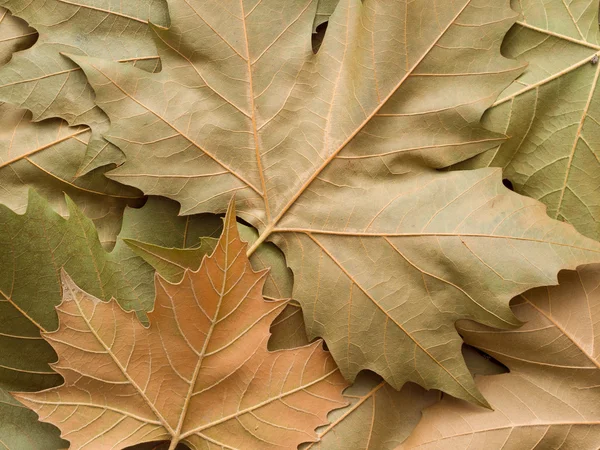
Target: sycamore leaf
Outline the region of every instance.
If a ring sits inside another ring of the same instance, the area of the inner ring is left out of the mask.
[[[489,128],[508,135],[512,138],[459,167],[475,168],[491,166],[501,167],[518,192],[540,200],[547,205],[551,216],[571,223],[585,235],[600,240],[600,193],[598,189],[600,178],[600,107],[598,83],[600,72],[600,64],[593,64],[600,54],[600,30],[598,24],[598,0],[588,0],[581,2],[522,0],[513,3],[521,14],[516,26],[510,31],[503,45],[504,55],[529,63],[526,72],[502,93],[484,119],[484,124]]]
[[[351,402],[347,407],[332,412],[329,416],[330,424],[318,430],[319,442],[305,446],[304,450],[358,449],[373,450],[393,449],[406,439],[421,417],[421,410],[438,399],[439,395],[436,391],[426,391],[413,384],[406,384],[401,391],[397,391],[372,373],[361,373],[350,388],[344,392],[344,397]],[[172,282],[181,281],[185,269],[197,270],[202,255],[210,252],[216,245],[215,239],[203,239],[201,248],[187,249],[166,248],[129,239],[125,240],[133,251],[154,267],[161,276]],[[276,297],[280,292],[286,296],[291,293],[291,277],[280,252],[270,245],[263,245],[249,258],[255,269],[273,265],[263,291],[266,295]],[[271,326],[272,335],[269,341],[269,349],[291,348],[307,343],[301,312],[298,307],[289,304]],[[462,351],[471,373],[488,374],[505,373],[502,366],[489,360],[472,347],[465,345]],[[244,225],[238,223],[238,232],[251,244],[256,238],[256,231]]]
[[[531,372],[565,374],[572,372],[573,378],[582,380],[600,377],[600,345],[596,342],[600,337],[600,264],[583,266],[575,271],[564,271],[559,274],[559,285],[531,290],[515,298],[510,304],[517,317],[525,323],[520,329],[512,331],[492,329],[468,322],[462,323],[459,329],[467,342],[480,348],[512,369],[518,369],[520,373]],[[543,353],[538,350],[544,348]],[[586,395],[592,395],[591,391]]]
[[[334,11],[336,7],[339,0],[318,0],[318,3],[316,11],[315,18],[313,24],[313,33],[317,32],[317,27],[322,24],[328,21],[330,16]]]
[[[350,401],[348,406],[330,413],[328,425],[317,430],[319,438],[317,442],[303,446],[300,450],[359,450],[393,450],[406,439],[420,420],[422,409],[438,401],[441,393],[434,391],[427,391],[412,383],[407,384],[398,392],[379,377],[367,372],[359,375],[355,383],[344,392],[344,397]]]
[[[13,53],[30,47],[37,40],[37,32],[28,26],[26,22],[12,15],[9,11],[4,8],[0,7],[0,67],[11,59]]]
[[[598,397],[585,392],[579,397],[572,397],[564,392],[565,380],[547,377],[543,384],[538,384],[538,379],[516,374],[500,375],[478,379],[478,386],[495,409],[492,413],[447,396],[438,404],[424,410],[423,419],[399,450],[418,449],[422,450],[513,449],[533,448],[546,449],[561,448],[583,450],[597,450],[600,437]],[[586,394],[594,401],[585,400]]]
[[[9,395],[8,391],[40,390],[59,384],[62,379],[47,365],[57,360],[54,351],[40,336],[40,331],[51,331],[57,328],[55,308],[61,299],[60,268],[65,266],[81,286],[108,301],[113,295],[129,307],[151,309],[154,293],[152,268],[136,257],[122,241],[123,238],[141,239],[161,245],[190,246],[215,226],[215,219],[210,216],[181,218],[176,216],[176,205],[163,199],[151,198],[142,209],[126,209],[119,242],[111,253],[107,253],[100,245],[92,222],[68,199],[69,219],[62,219],[43,199],[32,192],[26,213],[21,217],[4,207],[0,207],[0,297],[0,418],[0,441],[11,450],[31,450],[64,448],[55,429],[41,424]]]
[[[442,395],[439,391],[427,391],[416,385],[408,382],[399,392],[379,377],[369,372],[363,372],[358,376],[353,385],[344,391],[344,396],[350,402],[347,407],[336,410],[329,414],[330,424],[317,430],[319,437],[319,441],[300,448],[304,450],[359,450],[394,450],[409,436],[420,420],[422,409],[439,401]],[[506,369],[498,363],[491,360],[489,356],[467,345],[463,345],[463,355],[470,371],[474,374],[484,374],[488,375],[506,373]]]
[[[0,0],[0,6],[6,7],[16,16],[25,20],[39,32],[39,38],[32,48],[14,55],[11,61],[0,70],[0,101],[5,101],[31,110],[35,121],[56,117],[64,118],[70,125],[88,124],[93,130],[86,156],[80,169],[82,174],[106,164],[122,162],[123,156],[120,151],[106,141],[100,135],[108,129],[108,121],[105,115],[94,103],[94,95],[83,74],[78,67],[59,53],[64,52],[102,57],[118,61],[128,61],[146,70],[155,70],[158,66],[158,56],[147,25],[148,20],[160,26],[168,26],[168,13],[164,0],[116,2],[109,0]]]
[[[213,238],[202,238],[199,247],[186,249],[178,248],[169,248],[129,239],[124,240],[135,253],[156,269],[157,273],[171,283],[175,283],[181,280],[186,269],[197,270],[204,255],[212,253],[218,241]],[[265,282],[264,293],[265,298],[272,299],[290,298],[292,294],[293,277],[280,250],[268,243],[260,246],[250,258],[251,264],[255,270],[270,268]],[[272,335],[269,341],[269,350],[276,350],[301,346],[309,343],[305,330],[305,326],[300,306],[291,302],[273,322],[271,328]],[[237,223],[238,230],[243,240],[251,244],[257,239],[257,233],[253,228]]]
[[[518,325],[507,304],[510,298],[531,287],[555,283],[557,270],[599,260],[600,246],[546,216],[543,205],[504,189],[498,169],[444,173],[436,170],[489,148],[502,137],[479,126],[481,112],[522,69],[499,54],[500,41],[516,16],[507,5],[493,0],[466,0],[447,2],[432,10],[428,1],[343,0],[331,17],[323,44],[316,55],[311,50],[311,30],[317,2],[294,0],[282,12],[276,0],[220,2],[220,9],[205,1],[170,0],[171,29],[154,29],[162,63],[161,73],[153,74],[101,59],[73,56],[96,91],[98,103],[112,120],[109,139],[126,153],[126,163],[110,173],[110,178],[141,188],[145,193],[173,198],[182,205],[182,213],[222,212],[234,191],[240,216],[260,231],[249,256],[267,239],[281,247],[294,274],[293,298],[301,302],[309,339],[323,337],[346,378],[352,380],[364,368],[378,373],[398,390],[407,380],[485,405],[460,354],[461,340],[454,328],[454,321],[465,317],[502,328]]]
[[[600,441],[600,355],[598,339],[600,335],[600,265],[587,265],[575,271],[563,272],[559,275],[560,286],[534,289],[516,298],[512,305],[515,315],[525,323],[522,328],[513,331],[497,330],[466,322],[460,328],[466,341],[483,349],[509,367],[511,374],[478,379],[478,386],[496,411],[483,411],[463,402],[447,397],[439,404],[425,411],[423,420],[402,449],[530,448],[567,448],[596,450]]]
[[[109,250],[114,246],[116,237],[121,227],[124,206],[139,206],[143,200],[141,192],[108,180],[103,175],[107,168],[80,177],[78,171],[84,160],[91,133],[83,126],[69,128],[64,120],[52,119],[31,123],[31,113],[0,101],[0,187],[0,202],[19,213],[23,213],[26,208],[29,188],[34,188],[48,200],[54,209],[64,216],[67,212],[64,194],[69,195],[88,217],[93,220],[103,246]],[[5,8],[0,8],[0,65],[11,59],[12,53],[30,45],[36,40],[37,33],[22,20],[13,16]]]
[[[122,230],[115,248],[107,253],[100,244],[93,224],[71,200],[67,198],[68,218],[63,218],[54,212],[45,201],[31,190],[25,215],[19,215],[0,205],[0,246],[3,250],[0,254],[0,290],[5,300],[27,316],[33,324],[37,324],[47,330],[53,330],[57,324],[55,314],[52,307],[60,301],[60,268],[67,269],[75,281],[93,295],[106,301],[114,297],[127,310],[134,310],[143,318],[152,307],[154,295],[153,268],[135,255],[123,241],[124,238],[141,239],[160,245],[190,246],[219,220],[210,216],[178,217],[172,203],[163,199],[152,198],[142,209],[126,209]]]
[[[68,127],[65,122],[59,119],[50,119],[35,123],[30,121],[31,114],[26,110],[0,103],[0,183],[0,202],[18,213],[22,213],[26,210],[29,189],[34,188],[49,201],[53,208],[63,215],[68,213],[65,195],[66,193],[96,225],[102,243],[108,250],[114,246],[116,237],[120,230],[123,212],[126,205],[139,206],[142,201],[142,194],[136,189],[132,189],[107,179],[104,175],[107,169],[98,169],[83,176],[78,176],[78,170],[85,155],[90,132],[87,127]]]
[[[67,443],[59,437],[58,429],[49,424],[39,422],[36,414],[16,401],[7,393],[0,390],[0,417],[2,417],[2,421],[0,421],[0,434],[2,441],[2,450],[53,450],[64,449],[68,447]],[[36,383],[38,389],[44,386],[44,383]],[[54,375],[59,382],[60,379],[59,375]]]
[[[65,379],[65,385],[37,393],[14,394],[18,399],[36,411],[42,420],[55,424],[74,449],[86,447],[119,449],[141,442],[169,439],[173,450],[180,441],[192,448],[237,448],[245,450],[279,448],[295,449],[299,444],[316,438],[315,427],[324,424],[329,410],[343,405],[341,391],[347,386],[329,354],[323,350],[320,341],[297,349],[268,352],[269,325],[285,306],[287,301],[264,301],[261,294],[267,271],[254,272],[246,255],[246,244],[239,238],[232,202],[219,243],[211,257],[205,258],[197,271],[186,271],[181,282],[173,285],[157,275],[155,307],[149,315],[150,327],[145,329],[132,313],[126,314],[115,301],[104,303],[79,289],[67,276],[63,275],[64,291],[63,301],[57,308],[61,325],[56,332],[42,334],[60,356],[54,367]]]

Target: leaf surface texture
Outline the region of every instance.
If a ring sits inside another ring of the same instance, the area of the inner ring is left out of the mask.
[[[71,125],[88,124],[93,130],[87,151],[79,169],[81,174],[110,163],[121,163],[124,157],[117,149],[102,138],[101,134],[108,130],[108,118],[94,103],[94,95],[81,70],[62,54],[64,52],[101,57],[117,61],[129,62],[146,70],[156,70],[159,66],[158,56],[148,28],[148,20],[160,26],[168,26],[168,15],[166,3],[162,0],[116,2],[108,0],[0,0],[0,6],[7,8],[16,16],[23,19],[39,33],[39,38],[32,48],[15,54],[10,62],[0,70],[0,100],[31,110],[35,121],[58,117],[64,119]]]
[[[92,445],[96,448],[120,448],[147,441],[170,439],[172,449],[181,441],[192,448],[242,448],[246,449],[295,448],[301,443],[315,439],[314,428],[326,422],[326,415],[330,410],[345,404],[340,392],[347,386],[330,356],[319,341],[298,349],[273,352],[267,350],[270,323],[286,305],[287,301],[264,301],[261,293],[267,271],[254,272],[245,254],[246,246],[239,238],[232,205],[218,245],[211,257],[205,258],[197,271],[186,271],[181,283],[171,284],[157,275],[155,309],[149,314],[150,326],[145,329],[134,315],[125,313],[114,301],[105,303],[80,290],[68,277],[64,277],[64,298],[58,309],[60,327],[55,333],[44,333],[44,338],[56,349],[60,359],[54,367],[66,379],[63,386],[38,393],[17,394],[17,398],[37,411],[44,420],[56,424],[74,449]]]
[[[176,205],[164,199],[150,199],[142,209],[126,209],[121,234],[113,251],[109,253],[101,246],[93,223],[68,199],[69,219],[62,218],[39,196],[32,191],[25,215],[18,215],[4,206],[0,206],[0,265],[3,269],[0,273],[0,413],[3,418],[0,422],[0,441],[11,450],[63,449],[66,444],[58,439],[58,430],[47,424],[42,424],[21,405],[9,395],[9,391],[34,391],[60,384],[61,378],[47,365],[56,361],[56,354],[40,336],[40,331],[54,331],[58,325],[54,308],[61,299],[60,268],[67,268],[80,285],[106,300],[115,297],[129,308],[137,309],[144,318],[146,313],[138,308],[151,309],[154,295],[153,269],[131,251],[123,242],[123,238],[142,239],[156,244],[187,247],[195,244],[200,236],[206,235],[221,221],[211,216],[176,218]]]
[[[560,285],[528,291],[514,300],[512,306],[516,316],[525,323],[521,328],[511,331],[493,329],[470,323],[463,323],[460,329],[466,341],[482,349],[509,367],[511,374],[479,378],[478,385],[495,410],[485,411],[449,397],[424,412],[424,419],[401,449],[534,448],[596,449],[600,440],[600,397],[598,393],[600,382],[600,359],[598,350],[600,302],[600,265],[585,265],[576,271],[562,272],[559,277]]]
[[[314,55],[310,39],[317,2],[297,0],[281,11],[274,1],[227,1],[214,8],[212,2],[170,0],[171,28],[153,30],[163,68],[157,75],[97,58],[71,56],[84,70],[97,95],[97,102],[111,118],[110,141],[124,150],[127,162],[109,174],[112,179],[140,188],[146,194],[167,196],[180,202],[183,214],[223,211],[235,191],[238,214],[260,232],[247,254],[251,255],[267,239],[281,247],[294,274],[293,298],[301,302],[309,340],[322,335],[345,377],[351,381],[364,368],[377,373],[398,390],[407,380],[485,405],[460,354],[461,341],[454,328],[454,321],[467,317],[494,326],[517,326],[507,300],[530,287],[554,283],[557,270],[597,260],[599,244],[582,239],[570,228],[547,219],[542,205],[509,192],[501,185],[498,169],[442,173],[437,170],[493,147],[504,136],[483,129],[478,122],[484,110],[523,67],[499,55],[500,41],[516,17],[507,5],[489,0],[467,0],[444,4],[434,11],[426,1],[347,0],[340,2],[330,20],[322,46]]]
[[[523,0],[513,5],[521,15],[516,25],[508,34],[503,44],[503,54],[528,64],[526,71],[498,97],[491,110],[486,113],[483,123],[489,128],[508,135],[511,139],[463,164],[460,168],[502,167],[506,178],[512,182],[517,192],[540,200],[548,206],[549,215],[572,224],[582,233],[597,240],[600,239],[600,205],[598,191],[600,167],[600,93],[598,87],[600,65],[592,63],[600,54],[597,1],[568,2],[557,0],[542,2]]]

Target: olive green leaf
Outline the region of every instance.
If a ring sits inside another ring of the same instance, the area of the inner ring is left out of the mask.
[[[0,6],[7,8],[16,16],[25,20],[39,33],[39,38],[32,48],[15,54],[10,62],[0,69],[0,100],[31,110],[35,121],[56,117],[63,118],[72,126],[88,124],[93,130],[86,156],[80,169],[81,174],[110,163],[119,163],[124,160],[121,152],[102,138],[101,133],[108,131],[108,118],[94,103],[94,95],[83,74],[62,52],[102,57],[118,61],[127,61],[142,69],[151,71],[158,68],[158,56],[146,22],[151,21],[160,26],[168,26],[168,12],[165,2],[161,0],[117,2],[106,0],[0,0]]]
[[[353,385],[344,391],[344,396],[349,402],[349,406],[337,410],[329,414],[330,424],[316,431],[319,437],[317,442],[302,446],[300,450],[341,450],[352,449],[375,450],[393,450],[407,438],[420,420],[422,409],[438,401],[441,393],[434,391],[427,391],[412,383],[407,384],[398,392],[379,377],[367,372],[359,375]]]
[[[597,63],[600,52],[600,33],[598,23],[598,0],[587,0],[580,2],[521,0],[512,4],[522,15],[503,43],[503,54],[528,64],[526,72],[501,94],[483,120],[486,127],[508,135],[511,139],[463,164],[461,168],[501,167],[517,192],[537,199],[548,205],[549,216],[572,223],[581,233],[595,239],[600,239],[600,93],[598,86],[600,67]]]
[[[165,199],[151,198],[145,206],[139,209],[126,209],[121,234],[113,251],[109,253],[102,248],[93,223],[67,198],[69,216],[66,220],[56,213],[44,199],[31,190],[27,210],[24,215],[18,215],[4,206],[0,206],[0,320],[0,435],[0,441],[11,450],[47,450],[66,447],[58,438],[58,429],[37,422],[37,418],[11,397],[7,391],[35,391],[59,384],[61,380],[47,365],[57,360],[55,353],[39,335],[40,330],[53,331],[58,325],[54,308],[61,300],[60,272],[61,266],[70,271],[78,282],[104,300],[114,297],[126,308],[135,310],[142,316],[153,307],[154,289],[154,269],[133,253],[121,240],[125,238],[139,239],[159,245],[187,247],[196,243],[200,237],[209,234],[221,220],[213,216],[176,217],[177,205]]]
[[[213,8],[206,1],[169,1],[172,28],[154,30],[162,64],[162,72],[153,74],[98,58],[73,56],[96,91],[98,103],[113,121],[108,138],[125,152],[128,161],[109,174],[110,178],[139,188],[147,194],[171,197],[182,205],[181,213],[222,212],[235,191],[238,214],[258,230],[259,236],[248,252],[251,256],[267,239],[281,247],[294,274],[293,298],[301,303],[309,339],[323,337],[346,378],[353,380],[363,368],[376,372],[398,390],[407,380],[485,405],[460,354],[461,340],[453,325],[463,317],[499,327],[517,326],[507,301],[530,287],[556,283],[556,271],[599,259],[600,245],[577,234],[573,228],[547,218],[543,205],[504,189],[499,169],[446,172],[435,171],[488,149],[504,137],[481,128],[479,116],[521,69],[519,64],[500,56],[500,42],[516,16],[507,5],[490,0],[446,2],[434,11],[427,1],[343,0],[329,20],[324,42],[317,54],[312,53],[311,34],[317,2],[294,0],[274,19],[275,0],[256,2],[227,2],[227,8]]]

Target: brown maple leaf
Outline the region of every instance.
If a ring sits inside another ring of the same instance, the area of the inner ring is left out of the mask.
[[[56,425],[73,448],[120,449],[141,442],[170,440],[172,450],[181,442],[194,449],[203,448],[251,449],[296,448],[300,443],[316,440],[315,428],[325,423],[328,411],[345,404],[341,393],[346,384],[329,353],[324,350],[320,341],[292,350],[268,352],[269,325],[286,305],[287,301],[264,301],[262,291],[267,271],[254,272],[246,255],[246,243],[239,239],[232,202],[229,208],[223,233],[213,254],[205,258],[197,271],[186,270],[182,281],[173,285],[157,275],[155,307],[149,315],[150,327],[145,329],[133,313],[125,313],[115,300],[105,303],[79,289],[67,275],[63,274],[63,302],[57,307],[60,323],[58,331],[42,334],[60,356],[53,368],[66,379],[62,386],[35,393],[17,393],[15,397],[37,412],[41,420]]]

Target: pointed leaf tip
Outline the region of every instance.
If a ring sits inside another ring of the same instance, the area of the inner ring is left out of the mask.
[[[239,239],[232,202],[226,217],[227,224],[213,254],[204,258],[198,271],[187,270],[179,283],[169,283],[157,276],[155,308],[149,315],[150,327],[145,329],[132,313],[127,314],[114,302],[101,302],[74,286],[78,300],[75,304],[62,304],[59,310],[60,328],[44,337],[56,350],[60,359],[56,369],[65,379],[64,386],[21,396],[21,400],[48,422],[55,424],[75,448],[84,444],[120,448],[147,441],[172,440],[194,448],[217,441],[220,445],[251,450],[263,450],[266,439],[293,450],[301,443],[316,438],[315,428],[326,423],[328,411],[346,405],[341,393],[347,384],[320,340],[304,347],[270,353],[267,349],[270,325],[288,302],[284,301],[264,301],[262,291],[266,271],[254,272],[244,250],[246,244]],[[73,281],[63,272],[63,283],[70,288]],[[72,414],[74,404],[78,414]]]

